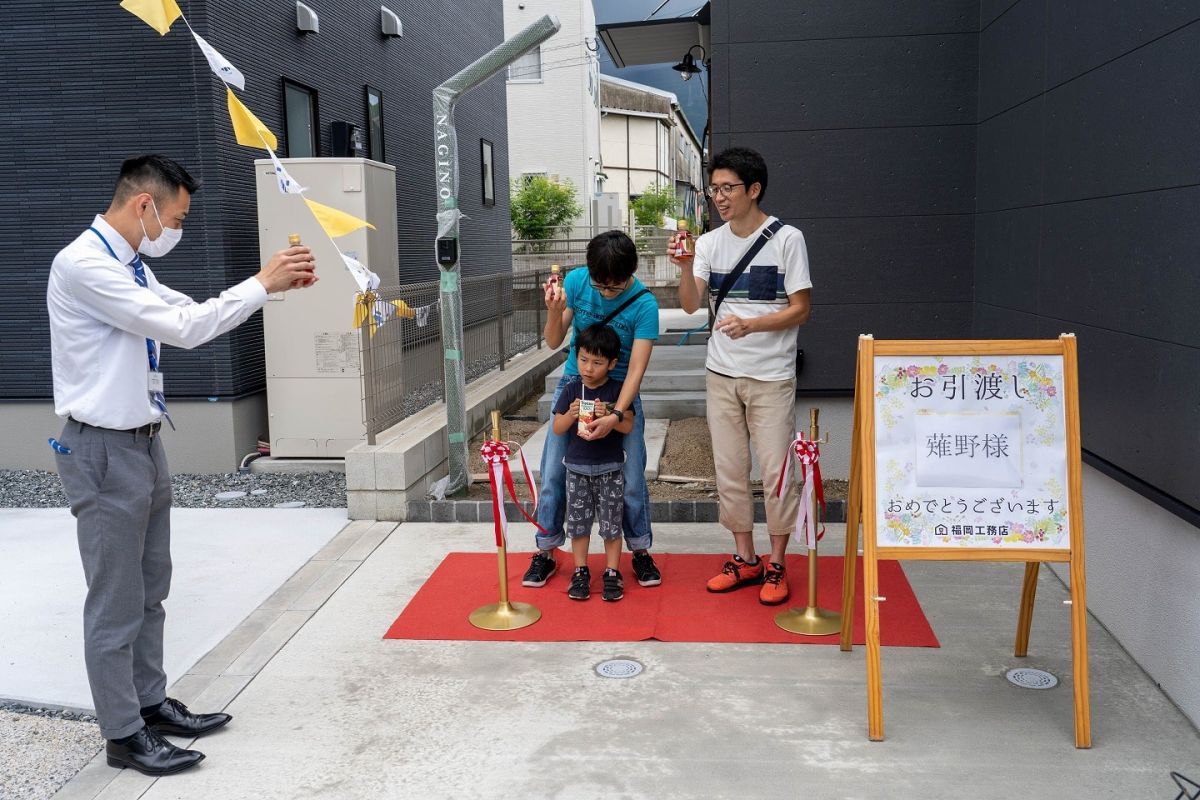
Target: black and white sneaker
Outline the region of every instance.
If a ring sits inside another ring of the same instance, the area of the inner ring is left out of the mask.
[[[660,573],[648,551],[634,551],[632,558],[632,568],[640,586],[647,587],[660,585],[662,581]]]
[[[568,590],[568,597],[575,600],[587,600],[590,596],[590,572],[588,567],[585,566],[576,568],[572,576],[570,586]]]
[[[617,601],[623,598],[623,578],[620,572],[610,568],[605,570],[602,576],[603,586],[602,599],[606,601]]]
[[[539,551],[532,558],[531,563],[522,580],[522,586],[534,588],[542,587],[557,571],[558,565],[554,555]]]

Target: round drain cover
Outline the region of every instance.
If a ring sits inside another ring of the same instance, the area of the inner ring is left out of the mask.
[[[284,509],[302,508],[306,505],[305,501],[285,501],[274,505],[275,508]]]
[[[1010,683],[1021,688],[1030,689],[1049,689],[1055,687],[1058,683],[1057,677],[1050,672],[1029,668],[1018,668],[1007,671],[1006,677]]]
[[[642,664],[634,660],[628,659],[614,659],[602,662],[596,666],[595,671],[599,676],[609,678],[631,678],[640,674],[644,668]]]
[[[253,496],[262,496],[268,494],[268,489],[254,489],[249,492]]]
[[[247,493],[244,491],[225,491],[227,492],[222,492],[215,495],[215,499],[221,502],[227,502],[245,497]]]

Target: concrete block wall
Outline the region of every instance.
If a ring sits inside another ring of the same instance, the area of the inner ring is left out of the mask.
[[[376,445],[361,444],[346,454],[348,516],[353,519],[405,520],[408,501],[423,499],[433,483],[447,474],[446,409],[442,402],[411,416],[378,436]],[[466,401],[468,430],[474,435],[490,427],[490,411],[513,408],[543,383],[547,374],[562,362],[564,351],[544,348],[528,352],[509,362],[505,371],[496,370],[468,385]]]

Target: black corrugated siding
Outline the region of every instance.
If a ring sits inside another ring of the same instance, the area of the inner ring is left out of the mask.
[[[162,38],[111,0],[88,0],[67,4],[36,0],[4,0],[0,111],[4,134],[0,148],[0,250],[11,255],[0,268],[0,400],[51,397],[48,325],[43,299],[52,256],[106,207],[121,160],[143,152],[160,152],[177,159],[205,183],[193,202],[183,243],[152,267],[163,282],[202,301],[259,269],[253,161],[265,153],[235,144],[226,110],[224,87],[212,74],[181,20]],[[364,83],[384,93],[386,160],[396,166],[401,281],[435,279],[432,88],[502,40],[502,4],[488,0],[429,0],[385,3],[403,20],[405,36],[386,40],[379,31],[379,3],[354,0],[310,4],[321,17],[319,35],[296,33],[294,0],[193,0],[184,7],[194,28],[246,75],[247,90],[237,94],[282,140],[282,80],[285,76],[318,90],[321,155],[330,155],[329,122],[340,119],[365,126]],[[461,156],[461,206],[470,219],[463,222],[464,275],[510,271],[506,108],[503,78],[495,78],[465,97],[456,114]],[[258,314],[239,329],[191,352],[171,348],[164,357],[171,397],[231,397],[259,390],[265,385],[261,321]],[[481,206],[478,138],[493,141],[497,205]]]

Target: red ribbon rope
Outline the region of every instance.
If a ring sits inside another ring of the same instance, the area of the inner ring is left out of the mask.
[[[549,533],[537,523],[536,519],[526,512],[517,495],[509,463],[510,458],[513,451],[506,442],[487,441],[481,446],[480,455],[489,468],[489,481],[491,485],[492,500],[497,546],[506,546],[504,530],[505,524],[503,490],[505,488],[521,514],[543,534]],[[522,467],[535,498],[536,494],[528,467],[522,454]],[[497,464],[501,465],[503,487],[496,485],[496,476],[492,466]],[[533,511],[536,513],[536,499]]]
[[[803,481],[807,482],[807,469],[810,464],[813,470],[813,486],[820,510],[819,522],[820,528],[817,534],[817,541],[821,540],[826,532],[823,522],[827,515],[823,484],[819,464],[820,456],[819,445],[816,441],[807,439],[803,432],[798,432],[797,437],[792,443],[794,455],[800,463]],[[782,495],[789,471],[786,463],[780,475],[776,490],[777,498]]]

